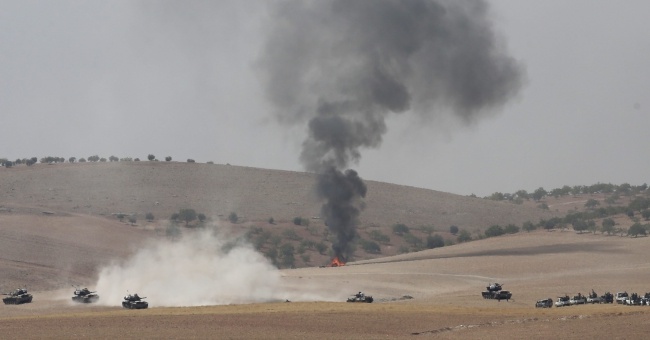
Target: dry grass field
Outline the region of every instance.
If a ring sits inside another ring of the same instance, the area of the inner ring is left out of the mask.
[[[181,307],[162,306],[150,294],[148,310],[124,310],[118,304],[76,305],[69,302],[73,284],[84,284],[93,290],[101,268],[134,257],[143,243],[165,241],[157,223],[138,221],[137,226],[121,223],[111,214],[120,212],[166,216],[183,207],[192,207],[217,220],[235,210],[244,220],[230,228],[259,223],[272,216],[282,224],[297,216],[318,216],[318,203],[311,195],[312,176],[307,174],[216,165],[142,162],[130,164],[85,164],[45,165],[0,169],[0,288],[4,291],[25,285],[35,297],[31,304],[0,307],[0,327],[3,338],[158,338],[281,339],[490,339],[553,338],[644,339],[650,331],[650,306],[588,305],[546,309],[534,309],[535,300],[566,295],[623,291],[642,293],[650,290],[650,237],[632,238],[557,230],[515,234],[400,255],[362,258],[337,268],[306,267],[276,271],[279,289],[292,298],[242,303]],[[520,223],[560,214],[582,205],[586,198],[567,198],[563,201],[549,201],[549,212],[528,204],[516,205],[370,181],[361,228],[379,228],[399,222],[410,224],[457,225],[471,229],[492,224]],[[500,282],[514,294],[510,301],[483,300],[480,293],[490,282]],[[372,304],[344,303],[347,296],[360,290],[376,299]],[[215,277],[211,291],[224,290],[222,277]],[[169,295],[183,295],[183,289],[195,289],[191,283],[179,290],[170,288]],[[172,264],[159,260],[156,265],[161,271]],[[187,274],[183,267],[178,269],[178,276]],[[130,287],[114,287],[122,292]],[[106,292],[98,292],[106,302]]]

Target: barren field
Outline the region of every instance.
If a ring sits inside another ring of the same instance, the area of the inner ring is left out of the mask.
[[[226,213],[234,207],[224,207],[221,200],[253,203],[270,200],[257,197],[271,192],[284,194],[254,208],[241,208],[247,220],[264,220],[273,209],[282,207],[285,220],[295,215],[309,216],[312,209],[307,188],[295,199],[287,183],[309,184],[302,174],[247,169],[256,175],[240,181],[200,166],[195,173],[175,163],[158,167],[146,163],[130,166],[109,163],[98,178],[93,173],[103,165],[18,167],[0,172],[0,288],[5,291],[25,285],[35,297],[31,304],[1,306],[0,319],[3,338],[184,338],[257,339],[412,339],[422,338],[469,339],[573,338],[644,339],[650,330],[650,306],[586,305],[546,309],[533,308],[536,300],[567,295],[624,291],[642,293],[650,290],[650,237],[633,238],[566,231],[520,233],[412,253],[357,261],[339,268],[257,269],[245,277],[267,281],[277,278],[273,294],[264,295],[265,281],[247,290],[252,295],[267,296],[248,303],[193,303],[192,307],[166,303],[152,293],[153,285],[137,287],[142,295],[149,295],[149,310],[123,310],[106,289],[99,292],[101,303],[89,305],[71,303],[72,284],[88,285],[91,290],[106,267],[117,261],[131,261],[141,253],[142,245],[168,242],[155,223],[140,223],[136,226],[118,222],[111,213],[132,210],[163,215],[178,208],[176,200]],[[549,203],[550,213],[533,207],[502,203],[370,182],[372,195],[367,201],[372,223],[379,223],[391,213],[418,221],[436,217],[437,221],[452,221],[455,215],[480,222],[480,211],[499,223],[550,216],[555,209],[573,209],[586,199],[578,197]],[[166,282],[159,282],[165,295],[189,297],[206,277],[192,278],[190,270],[171,260],[186,257],[193,261],[179,263],[205,265],[196,253],[175,253],[158,259],[153,251],[153,269],[185,278],[184,285],[167,289]],[[247,282],[227,282],[231,268],[220,267],[208,280],[207,291],[235,295],[228,289]],[[491,282],[499,282],[514,295],[510,301],[483,300],[480,293]],[[360,290],[376,299],[372,304],[344,302],[348,296]],[[121,294],[137,283],[128,276],[110,288]],[[230,181],[227,195],[208,194]],[[124,271],[133,277],[143,272]],[[216,168],[229,172],[227,165]],[[241,258],[250,261],[250,252]],[[214,183],[202,186],[192,182]],[[402,202],[391,206],[392,199]]]

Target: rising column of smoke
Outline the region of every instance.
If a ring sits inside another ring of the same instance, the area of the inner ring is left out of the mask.
[[[359,199],[365,195],[365,186],[356,185],[362,180],[354,173],[349,182],[343,179],[349,177],[340,171],[361,159],[360,148],[378,148],[387,129],[385,119],[388,114],[407,112],[424,117],[451,114],[466,122],[471,122],[499,108],[518,92],[522,84],[523,67],[505,52],[503,45],[493,31],[487,3],[481,0],[361,0],[357,1],[331,0],[332,1],[273,2],[265,45],[260,65],[268,99],[275,106],[275,116],[283,124],[302,124],[308,121],[308,133],[300,158],[306,169],[319,174],[318,192],[326,201],[322,213],[338,241],[335,250],[345,253],[345,248],[356,234]],[[336,190],[330,189],[333,184],[341,187]]]

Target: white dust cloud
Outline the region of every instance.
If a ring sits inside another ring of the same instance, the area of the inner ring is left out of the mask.
[[[306,300],[319,300],[318,294],[310,293],[306,291],[298,292],[282,285],[281,272],[263,256],[246,243],[234,240],[228,240],[222,235],[206,230],[185,233],[181,239],[174,241],[166,239],[147,244],[130,258],[120,263],[114,263],[100,270],[96,288],[100,296],[99,305],[120,305],[123,298],[128,292],[137,293],[148,301],[151,307],[166,306],[190,306],[213,305],[265,302],[289,299]]]

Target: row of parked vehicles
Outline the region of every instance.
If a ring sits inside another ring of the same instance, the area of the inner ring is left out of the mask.
[[[33,298],[32,294],[28,293],[26,289],[22,288],[19,288],[9,293],[5,293],[6,297],[2,299],[4,304],[14,304],[14,305],[32,302]],[[87,288],[83,288],[75,287],[75,291],[73,292],[72,301],[80,303],[93,303],[99,301],[99,296],[96,291],[91,291]],[[144,300],[147,297],[141,297],[136,293],[134,294],[127,294],[122,302],[122,307],[129,309],[143,309],[148,308],[148,302]]]
[[[650,306],[650,293],[646,293],[642,296],[636,293],[629,294],[626,292],[619,292],[615,294],[608,292],[600,296],[593,290],[587,297],[579,293],[571,297],[567,295],[558,297],[555,302],[550,298],[539,300],[536,302],[535,307],[540,308],[550,308],[554,305],[557,307],[574,306],[572,305],[589,304],[614,303],[628,305],[646,305]]]

